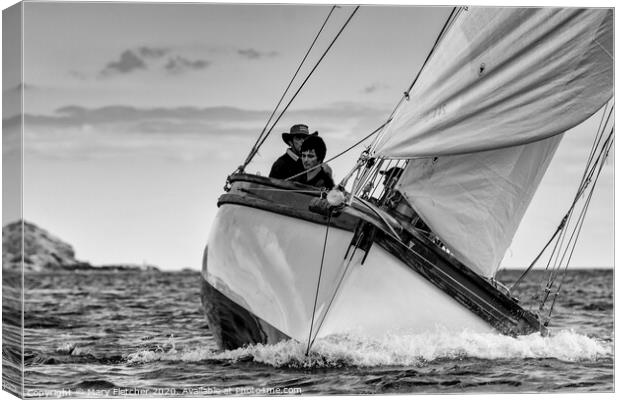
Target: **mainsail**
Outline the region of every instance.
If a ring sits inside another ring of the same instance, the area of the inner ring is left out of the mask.
[[[375,147],[375,155],[386,158],[411,159],[400,183],[400,189],[425,221],[460,260],[484,276],[493,276],[546,169],[564,132],[590,117],[613,97],[613,13],[611,9],[501,8],[468,8],[460,11],[422,72],[406,103],[399,110]]]

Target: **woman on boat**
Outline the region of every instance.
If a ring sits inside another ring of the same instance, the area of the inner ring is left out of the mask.
[[[325,170],[324,166],[320,165],[324,160],[326,153],[326,145],[322,138],[318,136],[309,136],[303,143],[301,147],[301,158],[304,169],[306,172],[295,179],[298,182],[317,187],[329,189],[334,188],[334,183],[330,173]]]

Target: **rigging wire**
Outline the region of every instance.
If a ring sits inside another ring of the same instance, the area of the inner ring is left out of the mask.
[[[313,345],[324,323],[328,313],[329,312],[337,294],[339,291],[343,281],[346,276],[356,251],[361,241],[362,237],[363,236],[359,236],[355,244],[354,249],[348,261],[340,278],[337,283],[336,287],[333,291],[332,295],[329,302],[326,307],[321,320],[317,327],[316,332],[310,343],[310,347]]]
[[[311,44],[290,81],[284,92],[278,102],[265,125],[258,138],[240,169],[242,171],[247,165],[254,156],[258,150],[258,144],[264,136],[266,130],[275,114],[289,90],[294,81],[309,55],[327,23],[332,14],[337,7],[338,6],[334,5],[325,19],[322,25]]]
[[[591,177],[595,170],[597,170],[597,174],[594,181],[589,193],[588,197],[578,219],[577,225],[584,223],[581,221],[583,216],[587,210],[593,191],[593,189],[597,182],[601,172],[604,165],[604,159],[606,159],[610,147],[613,142],[613,136],[614,130],[612,129],[600,153],[596,163],[592,168],[588,181],[590,181]],[[562,265],[567,252],[567,248],[563,253],[562,257],[560,260],[560,265]],[[573,236],[575,235],[575,231],[573,231],[567,245],[568,247],[573,241]],[[602,156],[602,161],[598,162],[600,161]],[[570,256],[569,259],[570,262]]]
[[[562,222],[552,237],[528,268],[514,284],[511,290],[520,283],[560,231],[561,232],[549,257],[545,270],[549,272],[546,284],[543,287],[543,292],[539,300],[539,316],[545,320],[544,324],[547,325],[549,321],[558,296],[560,292],[567,274],[567,270],[569,266],[581,233],[587,212],[589,208],[594,191],[614,141],[615,128],[612,121],[609,132],[604,140],[605,133],[608,129],[614,109],[613,104],[610,108],[606,106],[603,112],[599,126],[582,177],[581,181],[572,203]],[[542,315],[544,307],[558,278],[560,278],[555,290],[546,316]],[[569,227],[579,201],[583,198],[588,190],[575,222],[569,232]],[[605,115],[608,109],[609,113]]]
[[[584,174],[586,173],[587,167],[591,162],[594,156],[595,151],[598,147],[603,136],[603,131],[602,126],[605,119],[604,117],[607,112],[609,105],[609,101],[605,106],[603,112],[603,116],[600,121],[597,132],[597,136],[591,149],[586,166],[584,169]],[[608,125],[609,119],[613,112],[614,107],[613,105],[607,117],[607,120],[605,121],[605,125]],[[580,186],[584,184],[584,180],[582,179]]]
[[[553,235],[523,273],[515,282],[510,289],[511,291],[517,287],[531,271],[552,242],[557,238],[556,242],[544,270],[548,271],[554,257],[555,257],[554,265],[549,273],[547,288],[549,288],[557,277],[558,259],[560,253],[559,249],[563,248],[565,238],[567,232],[565,228],[569,225],[574,210],[588,185],[591,181],[592,175],[597,165],[601,162],[602,150],[598,152],[598,157],[594,161],[594,156],[597,152],[601,140],[610,120],[611,115],[613,114],[614,106],[612,106],[606,118],[605,116],[609,103],[607,103],[605,107],[597,130],[597,134],[594,141],[583,173],[582,178],[573,202]],[[613,132],[613,127],[610,135],[605,143],[609,141]]]
[[[613,127],[598,153],[596,160],[593,160],[593,156],[589,159],[584,172],[581,183],[568,216],[569,222],[572,217],[576,204],[583,195],[589,185],[592,181],[592,177],[598,165],[601,169],[606,155],[606,149],[613,137],[614,130]],[[556,279],[566,254],[566,249],[560,259],[560,252],[556,253],[556,259],[554,267],[550,275],[551,284]],[[598,149],[598,145],[603,133],[608,125],[613,108],[607,118],[603,127],[597,134],[597,138],[592,150],[592,155],[596,154],[595,150]],[[565,248],[563,245],[567,234],[566,230],[562,236],[562,240],[560,248]],[[567,249],[572,240],[572,235],[568,240]]]
[[[599,178],[604,165],[602,162],[598,167],[598,171],[594,182],[592,188],[589,193],[579,217],[577,225],[571,236],[571,240],[574,234],[575,238],[570,249],[570,253],[566,262],[563,273],[554,296],[553,300],[548,312],[548,316],[550,317],[558,296],[565,280],[567,270],[571,260],[584,223],[586,214],[588,210],[594,192],[594,188]],[[608,142],[609,146],[603,151],[606,153],[605,158],[606,158],[613,142],[613,139]],[[613,128],[609,136],[613,135]],[[564,253],[563,258],[568,250],[567,248]]]
[[[451,12],[448,18],[444,24],[436,40],[426,58],[423,64],[418,73],[410,85],[406,93],[407,94],[412,90],[417,81],[430,59],[433,54],[450,26],[463,9],[462,7],[454,7]]]
[[[458,16],[463,11],[464,7],[453,7],[449,15],[436,38],[434,43],[425,60],[408,89],[404,93],[395,106],[389,116],[386,122],[381,129],[387,126],[394,118],[406,100],[408,101],[410,93],[418,79],[442,40]],[[377,172],[381,167],[382,161],[372,166],[367,166],[364,172],[356,178],[351,191],[356,196],[362,196],[368,184],[376,178]],[[387,131],[381,131],[373,140],[367,150],[368,153],[374,153],[377,145],[385,135]],[[359,165],[354,168],[358,169],[362,166]],[[408,161],[402,166],[406,167]],[[373,169],[374,173],[367,170]]]
[[[563,284],[566,277],[566,270],[571,260],[581,233],[590,202],[594,193],[594,187],[600,176],[603,169],[603,164],[601,163],[598,169],[594,183],[586,201],[586,202],[579,218],[578,227],[576,231],[576,235],[572,245],[568,259],[564,268],[564,274],[563,274],[554,297],[551,306],[549,310],[549,315],[551,315],[555,301],[561,289]],[[605,152],[608,153],[611,148],[611,144],[613,143],[613,139],[609,142],[609,146]],[[612,132],[613,135],[613,129]]]
[[[588,163],[591,164],[593,158],[596,150],[602,139],[604,130],[608,126],[610,119],[613,114],[615,105],[611,107],[611,108],[609,113],[606,118],[605,123],[602,129],[599,124],[599,133],[597,137],[596,143],[594,144],[589,158]],[[586,171],[584,171],[584,176],[580,185],[581,191],[585,190],[585,186],[588,184],[593,172],[592,171],[586,179],[585,175],[587,170],[587,165],[586,167]],[[603,144],[604,149],[605,144]],[[613,134],[613,127],[612,132]],[[599,156],[600,158],[600,153]]]
[[[424,62],[407,90],[394,108],[388,119],[388,120],[392,120],[397,112],[403,104],[405,100],[409,100],[409,95],[414,86],[436,49],[448,30],[452,25],[457,16],[463,11],[463,7],[454,7],[446,20]],[[383,136],[379,135],[372,144],[373,149]]]
[[[357,6],[350,15],[329,45],[299,87],[295,92],[292,97],[289,101],[276,119],[273,123],[271,127],[268,131],[262,138],[255,147],[255,151],[249,156],[245,165],[247,165],[251,160],[268,137],[279,121],[302,89],[328,53],[331,49],[344,30],[358,10],[361,6]]]
[[[553,241],[561,231],[563,231],[568,216],[565,216],[560,224],[552,236],[539,253],[534,259],[523,273],[515,282],[510,288],[509,290],[512,291],[517,287],[528,274],[541,257],[548,247]],[[556,249],[559,241],[556,241],[556,244],[552,253],[555,253],[555,249]]]
[[[611,131],[603,146],[600,151],[595,164],[588,170],[592,173],[596,170],[598,171],[584,203],[566,246],[562,243],[557,252],[555,248],[549,259],[546,269],[547,271],[552,260],[555,255],[555,262],[549,274],[547,282],[544,286],[543,292],[540,299],[539,312],[540,316],[548,299],[556,280],[560,275],[560,281],[554,294],[553,299],[546,316],[544,324],[547,325],[551,317],[552,312],[558,296],[562,287],[572,256],[577,244],[596,184],[609,153],[613,141],[614,127]],[[568,253],[568,258],[565,264],[564,261]],[[563,232],[566,238],[567,231]],[[575,203],[578,199],[576,196]],[[568,213],[565,218],[569,217]],[[564,265],[563,271],[561,266]],[[570,212],[572,215],[573,209]]]
[[[378,190],[378,185],[375,184],[376,179],[379,174],[379,172],[383,167],[384,159],[382,159],[377,163],[375,171],[371,174],[369,174],[366,180],[362,182],[360,186],[365,190],[367,187],[367,185],[372,184],[373,186],[372,192],[369,193],[369,197],[371,198],[375,195],[377,188]],[[384,170],[389,170],[389,165],[386,169]]]
[[[589,165],[584,174],[583,184],[575,197],[574,203],[564,219],[569,219],[569,224],[578,201],[582,196],[587,187],[592,180],[592,176],[598,168],[598,172],[589,193],[588,197],[581,209],[580,214],[575,225],[572,229],[566,245],[564,243],[568,235],[568,230],[563,230],[561,240],[559,240],[551,255],[547,264],[546,269],[549,273],[547,282],[544,288],[544,295],[540,302],[539,309],[541,312],[548,298],[555,282],[560,276],[560,283],[553,300],[547,318],[550,318],[553,307],[563,281],[579,237],[587,210],[596,184],[613,140],[614,128],[610,132],[602,147],[598,152],[598,156],[594,162]],[[608,117],[601,133],[606,129],[609,119]],[[553,258],[555,260],[549,272],[549,267]],[[570,250],[570,255],[565,264],[564,261]],[[562,265],[566,265],[565,266],[562,272]]]
[[[320,266],[318,279],[317,283],[313,309],[312,317],[311,321],[307,347],[305,355],[308,356],[312,342],[312,334],[315,316],[317,303],[319,294],[320,285],[324,262],[327,244],[328,236],[332,214],[332,210],[330,209],[328,216],[326,229],[322,253]]]

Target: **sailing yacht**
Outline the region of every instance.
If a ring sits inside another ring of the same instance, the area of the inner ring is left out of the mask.
[[[243,165],[227,178],[226,189],[217,202],[219,207],[203,257],[202,302],[209,325],[221,349],[292,339],[311,347],[317,338],[352,332],[369,337],[391,333],[418,333],[441,329],[453,332],[497,332],[511,336],[546,332],[549,319],[543,314],[545,302],[551,314],[555,273],[544,290],[539,310],[526,310],[495,277],[503,257],[536,190],[565,132],[604,108],[607,122],[603,123],[578,195],[544,250],[570,226],[566,221],[577,214],[577,201],[590,195],[614,138],[610,120],[613,104],[613,13],[612,9],[458,7],[452,11],[422,69],[412,74],[415,78],[396,108],[379,129],[362,139],[372,139],[343,181],[331,192],[293,182],[248,174],[243,171],[265,138],[261,136]],[[381,171],[396,167],[404,170],[394,188],[383,187]]]

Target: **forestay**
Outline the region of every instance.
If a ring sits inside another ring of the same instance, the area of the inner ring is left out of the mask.
[[[407,102],[401,107],[375,148],[375,154],[380,157],[409,159],[425,157],[429,159],[410,161],[399,187],[426,222],[460,260],[484,276],[493,276],[543,175],[564,132],[588,118],[613,96],[613,60],[612,49],[613,13],[608,9],[506,8],[469,8],[458,15],[422,72]]]

